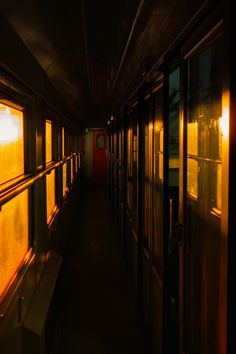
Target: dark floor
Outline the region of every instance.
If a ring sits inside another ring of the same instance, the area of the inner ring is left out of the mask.
[[[126,270],[122,255],[119,235],[115,226],[110,203],[106,191],[101,188],[88,188],[80,198],[78,211],[74,210],[75,215],[73,228],[66,247],[65,271],[66,291],[66,309],[63,321],[64,325],[58,338],[53,354],[147,354],[144,343],[144,338],[137,313],[129,275]]]

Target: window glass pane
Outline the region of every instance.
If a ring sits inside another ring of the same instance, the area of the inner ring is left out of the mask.
[[[67,163],[64,163],[63,166],[63,196],[64,196],[67,190]]]
[[[198,198],[198,163],[196,160],[189,158],[187,160],[187,190],[190,196],[191,196],[196,199]]]
[[[46,135],[45,140],[46,148],[46,163],[51,162],[52,160],[52,125],[51,121],[46,121]]]
[[[100,149],[104,149],[105,147],[105,136],[104,134],[100,134],[98,135],[97,136],[97,141],[96,139],[97,143],[97,148]]]
[[[168,99],[169,121],[169,188],[172,188],[172,192],[176,186],[177,188],[179,184],[179,115],[180,93],[180,72],[179,67],[170,72],[169,79],[169,95]],[[173,195],[170,196],[173,197]]]
[[[49,223],[55,211],[56,202],[55,199],[55,170],[54,170],[48,175],[46,175],[46,184],[47,202],[47,222]]]
[[[189,62],[190,79],[189,84],[188,111],[187,142],[187,152],[188,156],[187,163],[187,189],[188,193],[196,198],[200,192],[202,201],[208,211],[220,207],[221,203],[220,183],[221,169],[221,128],[220,124],[222,115],[221,98],[221,69],[219,61],[214,59],[214,55],[220,55],[219,50],[219,46],[217,42],[197,55],[193,56]]]
[[[29,246],[28,239],[28,191],[26,190],[10,201],[2,206],[0,213],[0,280],[0,297],[15,274],[26,254]]]
[[[218,342],[214,339],[218,336],[220,325],[219,321],[220,317],[219,308],[220,281],[221,277],[219,265],[222,253],[221,244],[221,200],[222,188],[221,177],[222,155],[221,150],[222,146],[221,141],[222,93],[222,45],[220,36],[208,46],[192,56],[188,61],[188,76],[187,135],[187,181],[186,230],[186,252],[187,256],[186,267],[187,271],[186,298],[188,302],[186,306],[191,309],[186,318],[188,331],[185,338],[191,338],[190,344],[196,353],[218,353],[219,350],[211,344]],[[191,348],[186,348],[188,352],[193,352]]]
[[[21,175],[24,173],[24,149],[23,126],[23,112],[14,108],[8,106],[4,104],[0,103],[0,184],[1,184]]]

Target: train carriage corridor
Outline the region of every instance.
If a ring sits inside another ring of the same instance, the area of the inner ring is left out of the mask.
[[[148,354],[144,341],[144,335],[138,318],[134,295],[131,287],[129,275],[126,270],[122,255],[120,239],[117,229],[113,220],[111,205],[108,199],[106,187],[87,187],[78,200],[78,204],[73,211],[73,220],[70,228],[66,246],[64,274],[65,290],[64,299],[66,303],[61,325],[54,346],[53,354]]]
[[[235,25],[234,0],[72,0],[64,1],[20,0],[2,0],[0,8],[0,309],[0,354],[236,354],[236,293],[235,288],[236,250],[236,223],[235,212],[236,190],[236,70],[235,37],[232,30]]]

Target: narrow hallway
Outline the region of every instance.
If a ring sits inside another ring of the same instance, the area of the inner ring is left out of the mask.
[[[101,188],[90,188],[83,192],[78,203],[78,209],[74,210],[73,224],[67,242],[65,262],[65,300],[66,306],[61,337],[53,354],[147,354],[145,347],[143,334],[139,322],[130,280],[123,261],[119,236],[113,221],[112,209],[105,190]]]

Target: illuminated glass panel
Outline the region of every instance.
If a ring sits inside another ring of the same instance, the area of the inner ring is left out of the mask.
[[[187,164],[187,190],[189,194],[193,197],[197,199],[198,195],[198,163],[196,160],[189,158],[188,157]]]
[[[169,77],[169,91],[168,104],[169,126],[169,185],[170,197],[176,199],[176,202],[174,202],[174,206],[178,204],[177,192],[174,192],[176,187],[177,189],[179,185],[179,115],[180,93],[180,71],[178,67],[170,72]]]
[[[190,196],[196,198],[197,200],[198,196],[198,162],[193,158],[198,156],[198,121],[188,122],[187,137],[187,142],[188,140],[187,150],[188,156],[187,163],[187,190]]]
[[[221,246],[221,206],[222,184],[221,180],[222,158],[222,111],[222,81],[223,77],[222,68],[223,53],[222,48],[222,39],[219,37],[207,46],[192,55],[188,60],[187,141],[187,182],[186,215],[185,219],[186,225],[186,265],[187,273],[185,287],[186,291],[187,307],[191,309],[190,313],[186,315],[186,338],[191,338],[191,348],[186,347],[186,352],[207,353],[212,352],[219,353],[217,342],[221,325],[221,319],[220,292],[222,275],[220,265],[223,253]],[[216,344],[213,350],[212,343]]]
[[[48,175],[46,175],[46,184],[47,202],[47,222],[49,223],[55,211],[56,204],[55,197],[55,170],[54,170]]]
[[[24,148],[23,125],[23,112],[17,109],[8,106],[4,104],[0,103],[0,185],[3,183],[8,181],[23,174],[24,172]]]
[[[27,252],[29,246],[28,241],[29,237],[28,236],[29,231],[28,228],[28,191],[26,190],[4,205],[2,207],[0,214],[0,285],[0,297],[16,273]]]
[[[46,151],[46,163],[51,162],[52,160],[52,125],[51,121],[46,121],[46,132],[45,141],[46,147],[45,145]]]
[[[190,122],[188,125],[187,135],[188,143],[187,149],[188,155],[192,155],[197,156],[198,154],[198,124],[195,120],[194,122]]]
[[[64,163],[63,166],[63,197],[66,193],[67,189],[67,163]]]
[[[163,163],[164,165],[163,156],[164,147],[163,134],[164,136],[163,127],[159,132],[159,149],[158,154],[159,164],[158,162],[159,168],[159,178],[162,182],[163,180]],[[157,125],[159,123],[158,121]]]
[[[216,202],[216,208],[219,210],[221,210],[221,199],[222,183],[222,164],[218,164],[217,167],[217,185]]]

